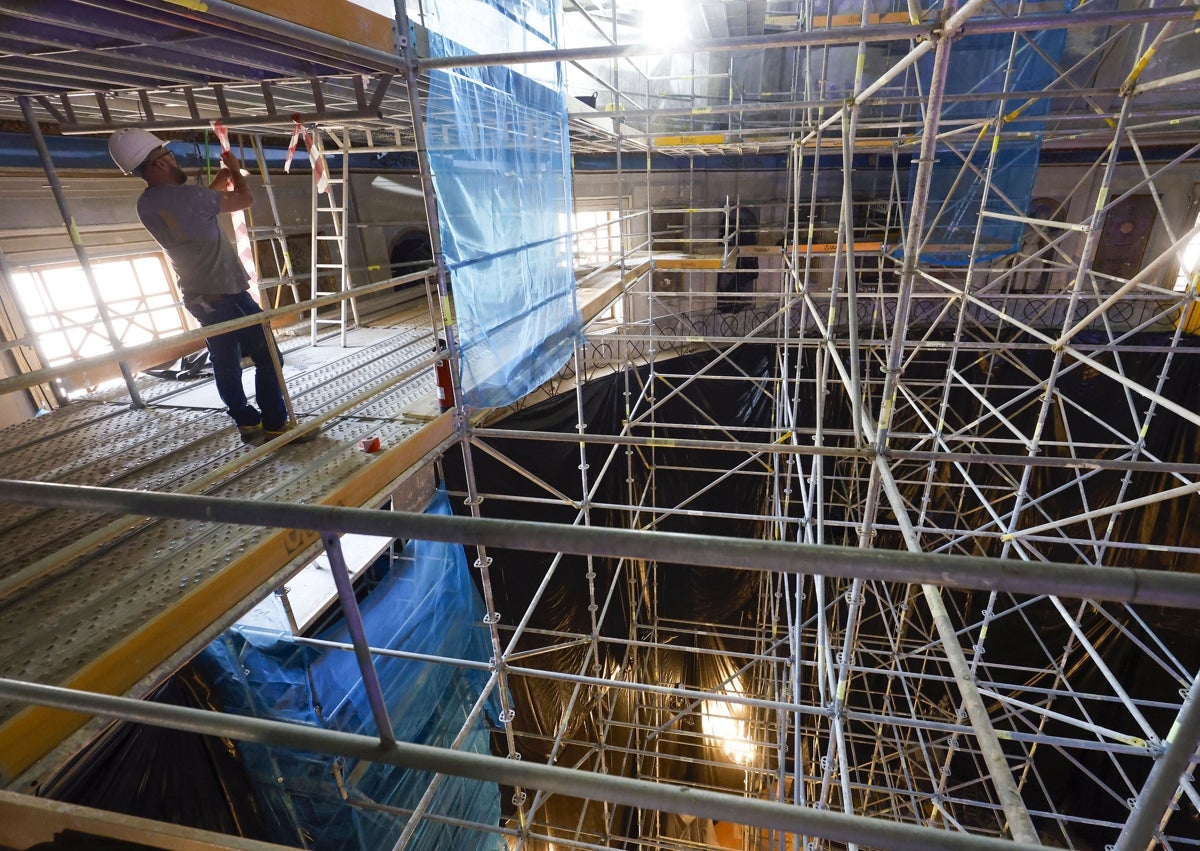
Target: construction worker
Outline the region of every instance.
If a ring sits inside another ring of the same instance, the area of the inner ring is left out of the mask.
[[[143,225],[165,251],[174,270],[187,310],[204,326],[263,312],[249,293],[249,277],[238,256],[218,225],[218,214],[248,209],[255,201],[235,155],[226,150],[221,157],[223,165],[209,187],[188,183],[188,178],[159,138],[142,129],[121,129],[111,136],[108,143],[110,155],[123,172],[141,177],[148,186],[137,201],[137,213]],[[218,393],[245,440],[276,437],[290,428],[289,416],[273,354],[279,355],[273,339],[260,324],[211,336],[206,339]],[[242,386],[242,356],[251,357],[255,367],[256,408],[249,403]]]

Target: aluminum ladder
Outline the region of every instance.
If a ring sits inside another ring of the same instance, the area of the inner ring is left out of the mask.
[[[311,290],[313,298],[347,292],[351,289],[350,271],[347,253],[347,236],[349,229],[349,131],[317,127],[313,128],[314,169],[325,168],[324,180],[315,174],[312,187],[311,246]],[[319,316],[317,308],[313,308],[310,315],[311,345],[317,346],[321,326],[334,326],[338,329],[341,347],[347,346],[347,334],[351,312],[356,328],[359,320],[355,299],[344,299],[337,304],[335,312]],[[337,177],[330,173],[325,163],[322,141],[324,132],[341,150],[341,167]]]

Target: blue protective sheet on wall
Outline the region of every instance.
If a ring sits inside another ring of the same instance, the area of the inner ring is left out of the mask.
[[[438,200],[443,253],[450,278],[462,356],[460,380],[466,404],[475,407],[502,406],[516,401],[552,377],[567,360],[579,340],[582,324],[576,299],[572,256],[570,166],[564,90],[554,65],[552,86],[536,81],[508,67],[468,68],[431,72],[426,121],[426,139]],[[492,0],[476,4],[474,50],[509,48],[515,31],[521,44],[555,44],[558,6],[539,0]],[[466,49],[443,35],[429,35],[432,55],[462,55]],[[539,21],[545,32],[529,32],[528,20]],[[431,4],[434,16],[445,1]]]
[[[273,841],[325,851],[373,851],[395,845],[406,818],[374,806],[411,809],[418,803],[434,776],[429,773],[244,742],[240,750],[261,804],[281,833]],[[340,649],[321,649],[295,643],[291,635],[236,627],[210,646],[196,659],[228,712],[371,736],[377,734],[354,653]],[[491,657],[490,637],[482,624],[483,606],[473,585],[461,545],[412,541],[387,577],[359,604],[371,646],[484,661]],[[487,679],[487,672],[378,656],[374,659],[395,737],[401,741],[448,747],[461,730]],[[428,812],[486,824],[500,824],[499,790],[497,784],[445,776]],[[500,851],[507,846],[497,834],[425,820],[408,846],[414,849],[469,849],[473,851]],[[490,735],[482,717],[473,722],[462,749],[488,754]],[[340,622],[317,638],[349,643],[346,627]],[[428,512],[450,514],[448,498],[442,492]],[[499,706],[493,697],[487,706],[494,716]],[[354,806],[344,801],[338,784],[344,788]]]
[[[1022,121],[1005,128],[1031,134],[1029,138],[1002,140],[999,144],[989,189],[985,177],[991,133],[977,151],[970,150],[977,134],[970,134],[969,141],[939,146],[932,176],[926,217],[927,247],[921,254],[923,260],[934,265],[965,266],[970,260],[981,209],[1008,215],[1027,215],[1040,156],[1043,122],[1027,120],[1044,114],[1048,106],[1048,97],[1026,104],[1026,98],[1004,98],[1003,109],[1006,116],[1019,108]],[[1065,28],[1028,33],[966,36],[952,42],[946,95],[997,94],[997,98],[946,103],[942,111],[943,126],[962,120],[994,120],[1004,92],[1042,92],[1058,77],[1057,65],[1067,40]],[[976,260],[988,260],[1011,253],[1020,248],[1025,226],[1020,222],[983,218]],[[932,76],[933,60],[931,52],[918,65],[923,91],[928,91]],[[918,168],[915,158],[910,171],[910,199]],[[997,0],[1002,9],[1015,8],[1017,0]]]

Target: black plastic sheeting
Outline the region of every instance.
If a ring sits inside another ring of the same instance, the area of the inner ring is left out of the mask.
[[[582,646],[542,650],[558,642],[540,631],[591,632],[592,605],[608,610],[600,631],[607,638],[626,639],[629,630],[625,581],[616,582],[616,599],[605,601],[615,567],[609,559],[593,559],[591,581],[586,558],[567,556],[561,562],[518,650],[541,650],[528,659],[533,666],[604,676],[621,667],[621,651],[592,660]],[[585,743],[607,742],[606,772],[639,777],[638,761],[630,752],[637,708],[624,691],[607,711],[615,724],[602,734],[592,713],[567,711],[572,686],[541,678],[509,677],[516,715],[517,744],[523,760],[549,760],[551,739],[565,716],[572,720],[556,762],[596,769],[598,760]],[[759,440],[747,427],[769,425],[773,415],[771,399],[744,376],[766,376],[773,367],[773,348],[748,346],[729,361],[711,367],[708,373],[736,380],[692,383],[686,393],[667,398],[671,388],[665,381],[659,388],[659,418],[665,421],[707,423],[708,415],[729,426],[733,440]],[[659,563],[657,597],[654,608],[660,618],[727,623],[752,616],[758,587],[738,571]],[[663,761],[653,779],[740,789],[745,772],[710,752],[696,735],[699,717],[688,713],[675,730],[664,731],[658,744],[661,753],[677,757]],[[731,504],[758,506],[762,500],[760,477],[739,476],[711,489],[713,473],[676,470],[656,477],[660,505],[687,501],[693,510],[723,511]],[[712,638],[681,635],[671,641],[689,642],[720,653],[699,656],[685,647],[657,652],[654,682],[713,690],[733,672],[731,660],[752,648],[717,646]],[[550,555],[490,547],[495,607],[504,623],[512,624],[528,606],[549,565]],[[581,497],[580,451],[577,443],[488,438],[487,444],[569,496]],[[624,388],[620,375],[590,383],[583,390],[584,419],[589,433],[617,433],[624,418]],[[500,427],[574,433],[577,421],[576,397],[566,393],[507,418]],[[595,504],[627,505],[630,487],[640,489],[651,466],[683,460],[678,454],[638,454],[632,485],[627,485],[623,450],[613,457],[621,471],[606,474],[593,498]],[[481,492],[545,498],[546,491],[485,453],[475,452],[472,461]],[[602,809],[556,794],[547,803],[544,816],[570,834],[577,824],[594,837],[608,833]],[[489,517],[571,523],[577,512],[568,506],[485,499],[482,512]],[[733,537],[756,537],[762,532],[755,523],[737,519],[705,518],[704,532]],[[706,467],[727,470],[745,460],[744,452],[705,452],[701,459]],[[450,453],[444,462],[448,490],[461,492],[465,488],[460,454]],[[585,451],[592,482],[605,464],[612,448],[590,443]],[[657,530],[696,532],[696,520],[683,515],[660,518]],[[598,507],[590,512],[593,526],[619,526],[625,513]],[[675,825],[670,835],[705,840],[703,819]],[[706,357],[672,360],[670,371],[689,375],[704,366]],[[701,436],[696,430],[658,429],[656,437]],[[623,829],[632,812],[620,807],[614,824]]]
[[[763,476],[719,476],[745,461],[747,453],[667,448],[673,439],[713,436],[697,427],[721,424],[732,439],[762,442],[776,414],[766,381],[778,372],[776,347],[745,344],[714,366],[705,354],[661,361],[655,366],[657,406],[654,449],[637,448],[627,483],[624,449],[619,450],[592,501],[623,506],[645,486],[650,463],[657,467],[655,505],[678,505],[705,511],[765,512],[768,494]],[[906,364],[906,382],[925,377],[940,387],[951,365],[1029,435],[1037,414],[1037,393],[1029,394],[1030,376],[1050,374],[1051,354],[1015,344],[1009,351],[977,354],[970,362],[932,346]],[[1109,421],[1127,435],[1132,420],[1144,416],[1148,402],[1095,370],[1067,362],[1056,389],[1070,403],[1057,406],[1043,434],[1045,454],[1066,455],[1053,441],[1114,443]],[[754,626],[759,576],[733,570],[659,564],[654,606],[659,618]],[[591,633],[592,605],[603,607],[614,567],[606,558],[592,561],[597,599],[590,598],[587,560],[568,556],[556,570],[520,650],[554,643],[536,631]],[[488,493],[546,498],[547,492],[505,464],[476,450],[473,465],[486,517],[571,523],[577,511],[569,506],[485,498]],[[1144,651],[1092,610],[1082,624],[1137,698],[1178,702],[1179,681],[1144,663]],[[566,710],[571,685],[512,678],[518,729],[534,734],[517,740],[526,759],[542,757]],[[487,437],[488,444],[572,499],[581,499],[579,444]],[[1070,782],[1081,766],[1045,747],[1036,753],[1047,801],[1035,783],[1025,786],[1031,809],[1042,805],[1113,819],[1112,803],[1095,798],[1095,785]],[[1173,545],[1200,546],[1200,529],[1187,521],[1200,507],[1195,496],[1121,514],[1113,531],[1113,542],[1169,541]],[[1200,431],[1161,408],[1145,437],[1146,450],[1164,461],[1164,473],[1132,473],[1123,500],[1165,489],[1170,463],[1200,459]],[[550,563],[548,555],[489,548],[495,605],[509,624],[525,611]],[[1058,517],[1115,501],[1125,473],[1108,471],[1090,477],[1084,489],[1062,487],[1076,479],[1072,470],[1035,466],[1029,489],[1035,495],[1061,490],[1047,510]],[[812,349],[800,354],[797,410],[800,429],[812,428],[819,414],[829,442],[853,446],[850,409],[840,383],[818,408],[813,377],[820,373]],[[843,457],[824,460],[829,544],[857,546],[856,516],[837,507],[862,504],[857,488],[870,461]],[[1045,656],[1034,640],[1058,651],[1070,642],[1069,631],[1052,603],[1043,600],[1024,609],[1026,640],[987,644],[987,663],[1024,665],[1032,652]],[[636,398],[650,371],[642,367],[633,378],[620,373],[591,382],[582,389],[583,418],[588,434],[618,434],[625,418],[625,381]],[[695,653],[658,654],[664,669],[652,672],[654,682],[710,689],[748,647],[733,647],[723,663],[696,663]],[[578,419],[574,394],[564,394],[509,416],[498,428],[575,433]],[[1191,411],[1200,407],[1200,368],[1196,338],[1187,337],[1171,362],[1161,393]],[[1200,663],[1188,612],[1139,610],[1189,671]],[[769,532],[750,521],[678,514],[659,519],[657,529],[738,537],[761,537]],[[1105,564],[1195,571],[1194,560],[1141,547],[1112,550]],[[559,671],[609,671],[618,659],[588,660],[582,647],[532,655],[530,663]],[[1132,380],[1151,387],[1166,364],[1165,351],[1124,352],[1119,366]],[[1082,761],[1097,777],[1121,789],[1120,772],[1143,776],[1149,760],[1115,760],[1093,752]],[[962,528],[959,488],[934,489],[929,523]],[[599,632],[605,638],[628,638],[628,587],[621,581]],[[950,397],[948,433],[980,416],[979,400],[960,385]],[[945,594],[948,605],[969,623],[978,622],[987,594]],[[883,374],[878,361],[862,360],[868,411],[878,409]],[[893,464],[914,505],[929,463]],[[928,426],[904,419],[903,406],[894,426],[892,447],[910,445],[904,433],[926,434]],[[885,509],[874,543],[878,548],[904,549]],[[949,552],[999,555],[998,538],[973,538]],[[1094,723],[1124,726],[1119,704],[1088,706]],[[466,486],[460,458],[452,454],[445,461],[448,488],[461,495]],[[588,443],[585,459],[593,480],[606,463],[611,447]],[[1037,544],[1050,560],[1076,562],[1082,556],[1067,544]],[[983,486],[1013,487],[982,463],[974,463],[970,475]],[[592,525],[622,526],[627,513],[593,508]],[[662,779],[716,782],[720,770],[694,765],[693,776]],[[1174,712],[1147,708],[1143,714],[1165,734]],[[598,741],[590,720],[580,720],[567,734],[583,741]],[[1124,344],[1169,347],[1168,335],[1142,334]],[[953,688],[926,684],[943,691],[922,696],[934,705],[959,700]],[[572,825],[579,813],[560,800],[550,818]],[[670,395],[701,368],[709,375],[743,380],[697,381]],[[1114,841],[1110,828],[1079,829],[1096,841]],[[961,754],[953,764],[957,772],[984,771]],[[714,649],[710,639],[680,634],[672,639]],[[960,480],[950,464],[938,464],[939,481]],[[1075,729],[1051,722],[1047,734],[1075,735]],[[1197,832],[1177,819],[1170,830],[1177,834]],[[945,542],[931,532],[923,539],[930,550]],[[1114,355],[1100,351],[1095,358],[1113,367]],[[635,708],[626,704],[613,717],[632,716]],[[684,737],[679,748],[695,748],[696,737]],[[1093,666],[1097,694],[1107,689]],[[1075,672],[1072,681],[1077,689],[1090,685]],[[967,437],[951,448],[972,452]],[[630,743],[610,740],[610,754]],[[815,701],[811,682],[800,698]],[[573,755],[568,747],[558,760],[568,765]],[[729,786],[740,789],[741,773],[735,774]],[[934,328],[928,339],[945,338]],[[1012,454],[1025,454],[1015,441]]]
[[[233,742],[123,723],[117,726],[46,784],[41,794],[49,798],[260,839],[273,834],[250,791]],[[656,503],[672,506],[699,492],[689,507],[720,512],[740,505],[755,513],[767,503],[762,476],[729,476],[714,486],[714,479],[745,460],[745,453],[667,449],[670,439],[702,436],[698,425],[724,424],[735,440],[763,441],[751,428],[765,428],[774,420],[774,401],[760,381],[777,371],[775,347],[745,345],[706,373],[740,380],[694,382],[671,396],[684,379],[657,378],[658,419],[680,427],[655,426],[658,447],[636,449],[631,482],[626,482],[624,449],[619,450],[593,501],[624,506],[643,484],[651,463],[658,467]],[[732,570],[660,564],[655,605],[659,617],[755,626],[758,580]],[[1074,367],[1059,376],[1058,391],[1068,400],[1048,422],[1045,440],[1113,442],[1106,424],[1144,412],[1148,402],[1094,370]],[[1074,763],[1047,747],[1036,752],[1042,787],[1025,786],[1029,807],[1050,806],[1103,819],[1122,818],[1111,802],[1095,795],[1096,784],[1072,782],[1082,768],[1118,789],[1122,770],[1139,783],[1149,760],[1112,760],[1102,753],[1083,754]],[[567,557],[556,571],[521,650],[555,643],[537,630],[591,632],[588,565],[584,558]],[[1179,684],[1145,661],[1144,650],[1092,611],[1082,622],[1131,696],[1178,703]],[[547,740],[565,716],[570,686],[515,677],[510,682],[516,712],[517,746],[527,760],[547,757]],[[1200,548],[1200,527],[1187,521],[1200,510],[1196,496],[1121,514],[1113,531],[1113,542],[1157,542]],[[995,405],[1006,405],[1030,385],[1028,375],[1048,375],[1051,355],[1017,348],[955,367]],[[490,549],[495,608],[509,625],[524,610],[544,576],[549,557],[514,549]],[[581,497],[578,443],[489,438],[488,443],[571,497]],[[1163,490],[1171,463],[1200,459],[1200,431],[1161,410],[1145,436],[1146,450],[1164,461],[1164,473],[1132,473],[1124,499]],[[749,647],[717,646],[712,639],[681,634],[675,638],[722,654],[660,653],[655,682],[711,689]],[[665,735],[661,750],[680,754],[666,779],[741,788],[743,772],[705,764],[718,758],[701,752],[684,719],[679,736]],[[625,375],[614,375],[583,387],[584,420],[590,434],[617,434],[625,417]],[[1191,612],[1142,608],[1138,611],[1188,671],[1198,670],[1200,655]],[[501,428],[575,433],[576,397],[567,393],[508,417]],[[1200,369],[1194,337],[1172,359],[1161,392],[1190,411],[1200,409]],[[473,460],[480,492],[546,497],[541,488],[489,456],[475,451]],[[592,562],[598,606],[611,609],[601,625],[603,637],[628,638],[626,584],[618,583],[616,600],[604,600],[614,567],[604,558]],[[1059,515],[1112,502],[1126,474],[1106,471],[1088,479],[1086,496],[1074,488],[1062,490],[1053,509]],[[767,532],[751,521],[677,515],[662,518],[657,529],[758,538]],[[574,508],[494,499],[483,502],[484,516],[570,523]],[[1047,601],[1024,608],[1028,635],[1056,650],[1070,640],[1062,619]],[[1196,560],[1143,547],[1115,549],[1106,563],[1147,568],[1195,571]],[[559,671],[608,672],[619,659],[589,660],[581,646],[529,657],[521,663]],[[190,706],[210,705],[205,688],[187,668],[157,692],[153,700]],[[1151,387],[1166,364],[1164,351],[1121,354],[1122,369],[1134,380]],[[944,382],[950,355],[930,348],[906,367],[906,378]],[[825,461],[830,508],[855,499],[844,465],[866,463],[843,459]],[[596,807],[580,822],[578,802],[555,795],[548,818],[563,825],[604,828]],[[1023,665],[1034,649],[1033,640],[987,643],[987,663]],[[850,445],[848,406],[836,394],[819,410],[825,427]],[[1072,471],[1044,467],[1035,468],[1029,491],[1043,494],[1075,479]],[[946,594],[947,604],[968,623],[977,622],[987,594]],[[565,737],[585,744],[601,740],[591,713],[575,711]],[[978,402],[965,391],[951,400],[948,432],[977,416]],[[609,771],[634,776],[638,766],[620,750],[630,743],[609,731]],[[660,373],[685,376],[704,368],[710,358],[694,355],[656,364]],[[801,382],[797,406],[804,428],[813,426],[818,411],[811,383]],[[1119,706],[1089,705],[1093,723],[1120,728]],[[1193,814],[1176,814],[1167,828],[1175,835],[1200,836]],[[595,766],[584,745],[566,745],[558,763]],[[444,461],[449,488],[464,490],[461,459],[453,452]],[[611,448],[589,443],[586,458],[593,480],[605,464]],[[1147,705],[1142,711],[1157,729],[1168,730],[1174,712]],[[593,525],[621,525],[626,513],[597,508],[591,512]],[[936,492],[932,512],[958,512],[954,491]],[[611,712],[616,721],[634,719],[636,708],[625,692]],[[1103,844],[1115,838],[1110,828],[1077,828],[1083,839]],[[1043,547],[1048,559],[1078,561],[1070,546]],[[1023,428],[1031,425],[1035,404],[1008,413]],[[994,555],[999,543],[973,538],[970,552]],[[817,374],[810,351],[796,367],[802,377]],[[900,549],[900,539],[882,530],[875,546]],[[1169,338],[1143,335],[1126,343],[1165,346]],[[830,544],[856,544],[852,523]],[[953,764],[959,778],[975,770],[964,755]],[[879,381],[878,363],[862,362],[863,376]],[[958,698],[950,691],[922,696],[933,704]],[[1051,722],[1046,734],[1074,734],[1074,729]],[[924,431],[900,419],[894,433]],[[986,470],[976,464],[971,475],[986,486]],[[649,370],[630,379],[636,395]],[[693,824],[678,826],[678,836],[697,831]],[[1085,690],[1089,684],[1075,674],[1071,684]],[[1111,353],[1096,357],[1112,366]],[[937,474],[952,478],[947,464]]]
[[[40,797],[265,841],[269,840],[268,817],[258,807],[234,741],[151,726],[124,723],[115,725],[44,784],[39,793]],[[207,687],[189,665],[156,690],[148,700],[168,705],[210,709],[213,703]],[[95,844],[83,847],[103,848],[108,846]]]
[[[768,427],[774,414],[770,397],[748,381],[694,382],[685,393],[659,403],[657,418],[666,422],[707,424],[706,414],[731,427],[726,433],[734,440],[761,441],[747,427]],[[753,598],[743,578],[729,570],[678,565],[669,572],[676,592],[659,600],[657,610],[662,617],[725,621]],[[712,488],[713,473],[674,470],[656,477],[657,504],[672,505],[688,501],[689,509],[724,512],[732,505],[763,507],[762,483],[759,477],[734,477]],[[488,444],[571,498],[582,499],[579,444],[488,437]],[[550,557],[504,549],[488,549],[502,578],[496,603],[510,613],[524,611],[544,572],[529,562],[537,558],[548,564]],[[584,557],[567,557],[550,590],[554,603],[547,608],[559,613],[554,621],[542,620],[539,626],[551,629],[573,627],[588,617]],[[625,416],[622,377],[613,376],[589,383],[583,390],[583,410],[588,434],[617,434]],[[575,395],[566,393],[507,418],[498,428],[574,433],[578,421]],[[472,461],[481,492],[546,499],[547,492],[493,457],[476,452]],[[522,503],[498,498],[484,501],[484,516],[546,522],[573,522],[577,511],[570,506]],[[654,464],[693,462],[709,469],[730,469],[745,460],[742,452],[667,450],[639,450],[635,466],[647,473],[652,451]],[[707,373],[732,377],[766,375],[772,366],[772,353],[761,347],[745,347],[735,362],[740,368],[725,364]],[[626,506],[630,487],[636,492],[645,479],[626,485],[622,452],[613,460],[622,471],[606,475],[592,502]],[[757,524],[742,520],[710,517],[700,521],[705,533],[734,537],[757,537]],[[662,517],[654,528],[663,531],[700,532],[695,518],[677,515]],[[444,465],[448,490],[465,491],[461,458],[448,454]],[[588,443],[586,459],[593,482],[611,452],[611,447]],[[677,375],[696,371],[708,360],[700,357],[676,359],[661,367]],[[621,525],[625,511],[592,510],[593,526]],[[667,443],[672,437],[701,437],[699,430],[657,426],[653,433]],[[628,629],[624,619],[611,620],[605,633],[623,637]],[[597,564],[596,587],[608,586],[607,566]],[[670,390],[664,382],[659,397]],[[454,510],[464,513],[460,500]]]

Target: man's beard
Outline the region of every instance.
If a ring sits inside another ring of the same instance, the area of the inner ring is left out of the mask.
[[[173,182],[180,185],[185,184],[188,178],[185,172],[177,165],[173,164],[169,166],[170,170],[170,176]]]

